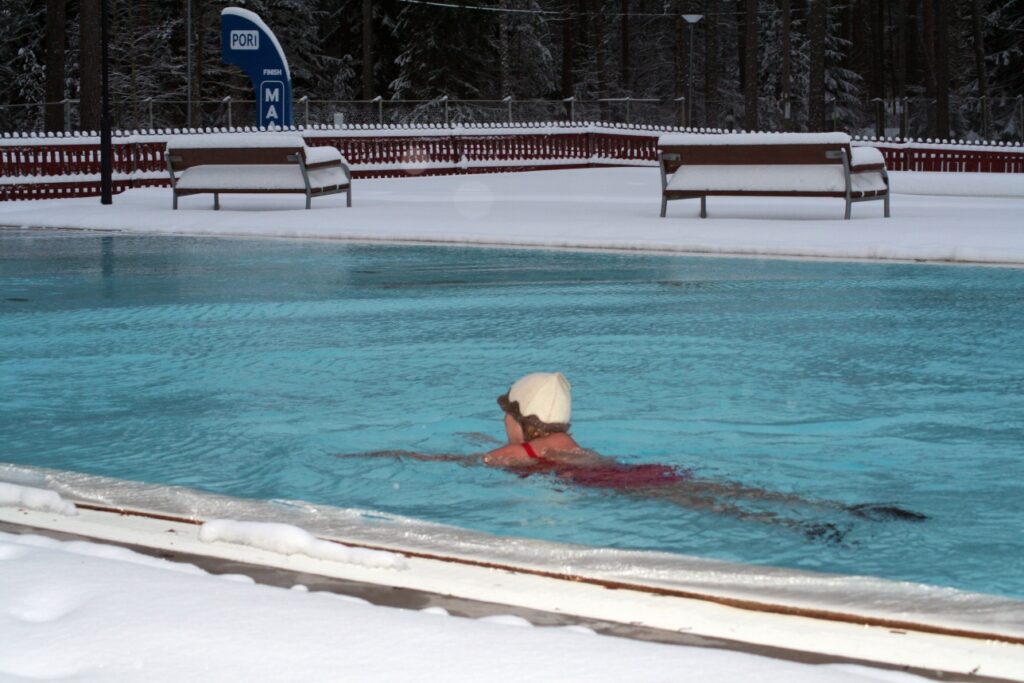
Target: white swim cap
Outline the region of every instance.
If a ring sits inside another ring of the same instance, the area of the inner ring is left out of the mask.
[[[533,373],[520,378],[511,387],[508,393],[508,400],[518,403],[520,415],[524,417],[532,415],[547,424],[569,424],[571,415],[571,385],[561,373]]]

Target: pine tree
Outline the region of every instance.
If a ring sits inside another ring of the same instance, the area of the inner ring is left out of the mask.
[[[5,0],[0,6],[0,103],[20,105],[12,108],[0,108],[0,127],[14,130],[37,129],[42,122],[42,113],[39,106],[22,106],[31,104],[36,105],[42,102],[45,92],[43,86],[45,75],[43,37],[45,24],[45,10],[29,0]]]
[[[394,99],[431,100],[446,95],[454,99],[480,99],[494,96],[499,78],[492,38],[498,31],[496,14],[491,12],[481,12],[470,21],[463,10],[420,5],[407,5],[399,12],[394,33],[405,48],[398,58],[399,76],[390,84]]]
[[[851,50],[851,41],[841,36],[841,7],[832,7],[826,12],[825,51],[825,92],[826,100],[832,102],[831,115],[836,129],[858,130],[863,126],[864,112],[862,93],[863,76],[845,65]]]

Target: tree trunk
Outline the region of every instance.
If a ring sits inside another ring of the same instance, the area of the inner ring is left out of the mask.
[[[875,135],[882,138],[885,134],[885,110],[884,106],[885,92],[885,71],[884,67],[885,45],[884,35],[885,31],[885,10],[883,0],[871,0],[870,7],[871,27],[870,25],[871,47],[870,63],[871,75],[869,93],[871,99],[872,111],[875,118]]]
[[[499,52],[500,80],[498,97],[503,97],[511,95],[511,48],[510,41],[511,33],[510,26],[511,16],[508,11],[502,11],[498,19],[499,25]],[[508,10],[510,6],[509,0],[500,0],[499,7],[504,10]]]
[[[809,0],[809,9],[807,30],[809,35],[809,62],[808,123],[809,131],[821,131],[825,129],[825,43],[827,27],[827,0]]]
[[[720,117],[719,92],[718,26],[719,2],[715,0],[707,0],[706,5],[705,28],[705,61],[705,117],[704,121],[705,126],[716,127],[721,127]]]
[[[977,79],[977,92],[981,102],[982,117],[981,136],[986,140],[989,136],[989,113],[987,100],[988,94],[988,77],[985,59],[983,22],[983,5],[982,0],[972,0],[972,23],[973,45]]]
[[[871,60],[872,76],[871,93],[873,98],[885,99],[884,55],[885,57],[885,5],[883,0],[871,0],[873,21],[871,29],[872,41],[872,51]]]
[[[865,85],[865,93],[870,100],[872,84],[871,62],[872,37],[872,0],[854,0],[848,2],[849,10],[842,13],[844,17],[840,22],[841,32],[844,28],[847,34],[843,37],[849,41],[846,59],[851,69],[862,77]]]
[[[45,131],[59,131],[64,129],[64,106],[58,103],[65,98],[65,38],[66,0],[47,0],[46,39],[46,70],[45,99],[48,103],[45,112]]]
[[[907,37],[907,15],[906,0],[894,0],[895,12],[894,23],[897,29],[895,56],[896,71],[895,76],[895,95],[900,101],[899,109],[902,113],[900,120],[900,137],[905,138],[911,133],[908,129],[909,113],[906,109],[910,106],[907,97],[907,56],[909,48]]]
[[[744,76],[743,81],[744,103],[744,128],[748,131],[754,131],[758,129],[758,27],[757,0],[746,0],[745,4],[744,31]]]
[[[927,135],[934,135],[936,130],[935,109],[934,105],[937,101],[936,59],[934,51],[936,40],[934,5],[931,0],[923,0],[920,9],[921,30],[919,32],[922,49],[923,64],[925,76],[924,81],[928,124],[927,125]]]
[[[620,43],[621,57],[620,61],[621,69],[621,88],[624,94],[628,96],[632,94],[631,62],[630,61],[630,41],[629,0],[621,0],[620,5]]]
[[[791,42],[791,7],[790,0],[781,0],[782,20],[782,74],[781,79],[782,101],[784,120],[784,130],[792,130],[791,54],[792,47]]]
[[[195,2],[192,9],[193,13],[193,22],[197,29],[195,34],[193,46],[194,66],[192,83],[193,87],[193,114],[192,127],[199,127],[203,126],[203,109],[202,105],[203,91],[203,78],[206,68],[206,51],[204,47],[206,41],[202,40],[203,28],[207,25],[205,19],[206,2]]]
[[[940,138],[948,138],[950,134],[950,94],[949,41],[949,9],[945,0],[933,0],[935,12],[935,62],[936,70],[935,74],[936,82],[936,126],[935,135]]]
[[[375,94],[373,48],[373,0],[362,0],[362,18],[361,31],[362,65],[361,73],[362,95],[363,100],[370,100],[374,98]]]
[[[128,48],[129,65],[131,120],[132,128],[138,129],[140,118],[138,91],[138,50]],[[137,44],[139,34],[136,13],[143,2],[128,2],[126,10],[127,20],[127,41],[129,45]]]
[[[80,129],[90,131],[98,131],[100,124],[101,96],[100,88],[101,58],[100,31],[101,33],[100,0],[80,0],[80,12],[79,97]]]
[[[589,42],[596,51],[595,69],[598,97],[602,99],[609,97],[608,83],[606,63],[606,45],[604,28],[605,24],[601,19],[590,18],[588,22],[589,30]],[[593,16],[598,16],[600,12],[601,0],[592,0],[589,7]],[[602,115],[602,120],[609,120],[609,115],[607,105],[603,104],[601,109]]]
[[[562,63],[561,88],[563,98],[568,98],[574,95],[573,63],[574,59],[573,14],[572,6],[573,0],[564,0],[564,19],[562,23]]]

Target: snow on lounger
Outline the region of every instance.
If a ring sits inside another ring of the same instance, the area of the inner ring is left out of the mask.
[[[306,208],[310,209],[312,197],[343,192],[347,193],[347,205],[351,207],[351,173],[347,163],[338,150],[330,147],[307,147],[300,136],[269,133],[254,134],[223,134],[175,136],[167,144],[167,161],[173,189],[173,208],[177,208],[179,196],[206,193],[214,193],[214,208],[219,209],[219,195],[223,193],[301,193],[306,195]]]
[[[845,198],[846,218],[850,218],[850,205],[855,201],[884,200],[884,216],[889,217],[888,179],[882,154],[876,149],[868,147],[851,148],[849,136],[843,133],[819,134],[679,134],[662,136],[658,142],[663,188],[661,216],[665,216],[667,200],[701,198],[701,217],[706,217],[706,196],[728,195],[796,196]]]

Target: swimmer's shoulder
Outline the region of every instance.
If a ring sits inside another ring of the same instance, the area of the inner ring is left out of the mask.
[[[518,466],[529,464],[534,460],[528,456],[522,444],[509,444],[488,452],[483,459],[484,464],[500,467]]]

